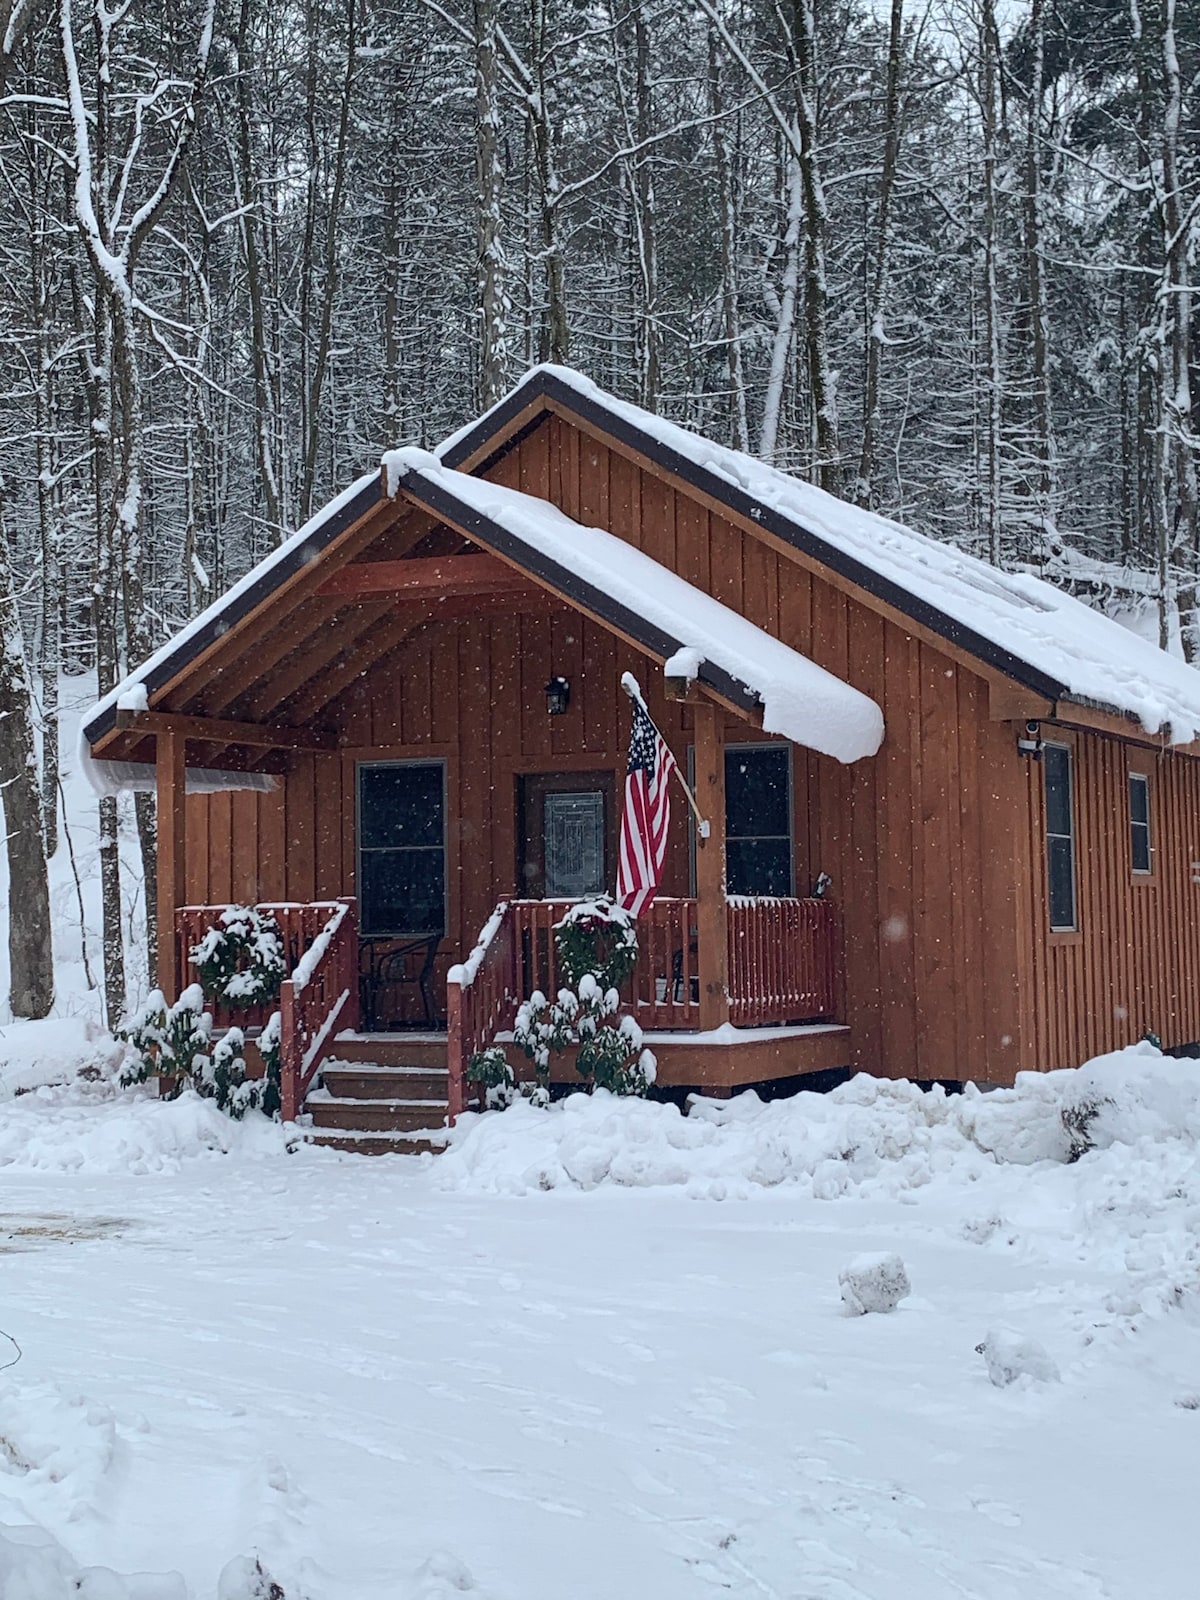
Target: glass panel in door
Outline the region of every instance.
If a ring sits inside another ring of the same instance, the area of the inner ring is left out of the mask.
[[[546,792],[544,804],[545,898],[576,899],[603,892],[605,887],[605,821],[604,792],[598,791]]]

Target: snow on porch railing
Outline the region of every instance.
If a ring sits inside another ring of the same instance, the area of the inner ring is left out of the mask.
[[[256,910],[271,916],[280,928],[290,978],[282,984],[279,1002],[235,1010],[223,1005],[211,1006],[216,1026],[264,1027],[276,1009],[280,1011],[281,1073],[281,1109],[284,1120],[293,1120],[337,1030],[355,1028],[358,1020],[358,946],[354,899],[340,899],[309,903],[261,903]],[[189,973],[190,953],[228,906],[186,906],[176,912],[179,972]]]
[[[496,1033],[512,1025],[517,1007],[514,932],[509,903],[501,901],[484,926],[467,961],[451,967],[447,975],[447,1003],[449,1119],[452,1124],[464,1108],[471,1057],[492,1043]]]
[[[838,920],[835,905],[824,899],[734,897],[727,901],[729,1014],[732,1024],[744,1026],[795,1023],[836,1017],[839,992]],[[561,985],[552,931],[573,902],[568,900],[515,900],[498,904],[467,961],[449,970],[447,992],[450,1111],[452,1120],[465,1107],[471,1057],[513,1026],[518,1004],[536,990],[553,996]],[[659,897],[637,918],[639,952],[634,971],[622,991],[622,1007],[648,1029],[695,1031],[699,1028],[698,934],[695,899]]]
[[[338,1027],[355,1029],[358,1019],[358,941],[353,899],[340,900],[281,988],[281,1119],[294,1121],[315,1074],[326,1057]]]

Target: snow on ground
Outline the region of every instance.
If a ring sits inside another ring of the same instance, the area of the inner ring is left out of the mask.
[[[1170,1600],[1194,1589],[1193,1475],[1200,1444],[1200,1174],[1196,1154],[1200,1070],[1142,1051],[961,1103],[863,1079],[820,1101],[703,1105],[693,1123],[670,1109],[577,1098],[547,1112],[517,1109],[466,1124],[446,1157],[369,1159],[299,1148],[257,1119],[216,1139],[207,1108],[89,1087],[42,1089],[4,1104],[0,1157],[0,1322],[24,1353],[0,1378],[0,1595],[6,1600],[245,1600],[255,1557],[293,1600],[613,1600],[614,1596],[820,1600]],[[839,1298],[838,1273],[864,1251],[900,1254],[913,1290],[890,1316],[849,1317]],[[1044,1353],[1048,1363],[996,1386],[981,1346]],[[5,1564],[18,1537],[43,1565],[39,1582],[5,1589]],[[542,1187],[530,1174],[571,1154],[589,1148],[588,1172]],[[1095,1149],[1066,1162],[1080,1114]],[[121,1574],[68,1587],[84,1566]],[[121,1139],[141,1152],[138,1171],[124,1170]]]

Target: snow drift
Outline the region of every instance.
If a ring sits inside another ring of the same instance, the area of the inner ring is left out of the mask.
[[[435,1182],[452,1189],[512,1194],[566,1188],[590,1190],[605,1184],[635,1187],[679,1187],[696,1196],[726,1198],[785,1183],[797,1184],[821,1200],[858,1191],[893,1197],[950,1174],[968,1181],[992,1164],[1068,1163],[1093,1148],[1200,1138],[1200,1066],[1164,1056],[1144,1043],[1096,1060],[1077,1070],[1020,1074],[1014,1089],[982,1092],[970,1085],[961,1096],[861,1075],[828,1094],[807,1092],[765,1104],[750,1093],[727,1102],[695,1101],[686,1117],[674,1105],[578,1093],[544,1111],[520,1102],[504,1113],[463,1117],[436,1166]]]
[[[10,1102],[0,1120],[0,1167],[51,1172],[126,1173],[173,1172],[186,1160],[231,1153],[250,1157],[284,1155],[295,1143],[295,1131],[254,1112],[238,1123],[190,1090],[173,1101],[162,1101],[146,1090],[121,1090],[108,1083],[80,1083],[58,1087],[44,1087]]]

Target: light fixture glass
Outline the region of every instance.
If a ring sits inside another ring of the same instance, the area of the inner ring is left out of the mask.
[[[545,686],[548,714],[552,716],[564,714],[568,708],[570,697],[570,681],[561,675],[554,675]]]

